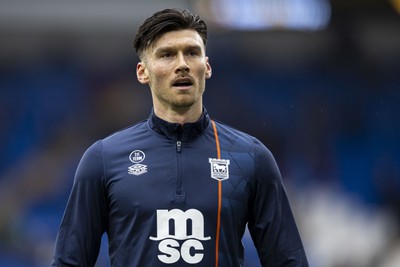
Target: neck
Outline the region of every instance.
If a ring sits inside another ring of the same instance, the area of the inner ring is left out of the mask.
[[[194,106],[182,108],[174,109],[167,109],[161,108],[154,106],[154,112],[156,116],[168,122],[173,123],[178,123],[182,125],[186,123],[190,123],[195,122],[199,119],[202,113],[202,105],[197,106],[199,107],[194,107]]]

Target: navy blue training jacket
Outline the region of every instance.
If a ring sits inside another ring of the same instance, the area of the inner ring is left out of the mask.
[[[234,267],[243,265],[244,251],[241,240],[247,224],[263,267],[308,267],[307,258],[288,201],[277,165],[270,151],[258,139],[218,122],[212,121],[205,110],[198,122],[181,125],[164,121],[151,113],[149,119],[127,128],[96,142],[85,152],[77,169],[73,186],[58,234],[52,266],[94,266],[99,252],[102,235],[107,232],[109,243],[109,253],[113,267],[179,266]]]

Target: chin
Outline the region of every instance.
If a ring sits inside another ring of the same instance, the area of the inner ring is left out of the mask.
[[[174,107],[178,109],[187,109],[192,107],[195,103],[193,102],[179,102],[181,103],[177,103],[173,104]]]
[[[178,108],[189,108],[196,104],[198,101],[190,97],[191,98],[186,97],[182,97],[184,98],[176,99],[172,105]]]

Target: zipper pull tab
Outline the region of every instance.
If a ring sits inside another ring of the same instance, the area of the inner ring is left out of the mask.
[[[180,153],[182,149],[182,145],[181,141],[177,141],[176,144],[177,152]]]

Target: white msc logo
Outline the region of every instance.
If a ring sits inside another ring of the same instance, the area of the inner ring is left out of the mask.
[[[217,180],[224,180],[229,179],[229,168],[230,160],[223,159],[209,158],[209,162],[211,167],[211,177]]]
[[[145,159],[145,154],[143,151],[139,150],[134,150],[129,156],[129,158],[131,162],[136,163],[128,168],[128,173],[134,175],[138,176],[147,172],[147,165],[139,164],[140,163]]]
[[[195,209],[191,209],[184,211],[177,209],[170,210],[157,210],[157,236],[155,237],[150,236],[149,239],[155,241],[160,241],[158,247],[160,252],[164,254],[158,254],[158,259],[165,264],[174,264],[182,258],[187,263],[192,264],[196,264],[202,261],[205,254],[201,252],[205,249],[201,241],[211,240],[210,236],[204,238],[204,218],[201,212]],[[173,225],[173,229],[169,228]]]

